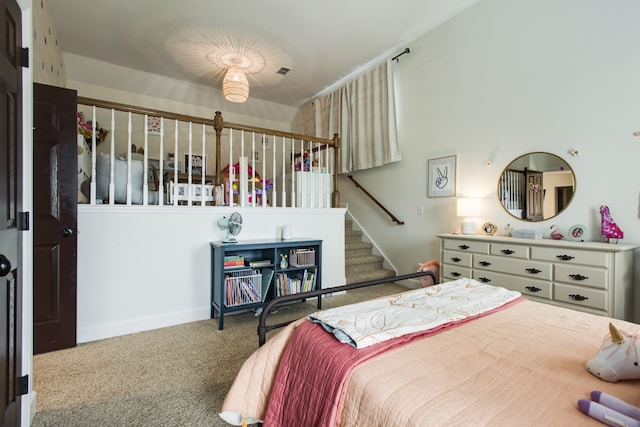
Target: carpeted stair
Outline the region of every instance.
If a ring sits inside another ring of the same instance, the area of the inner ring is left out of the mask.
[[[373,244],[363,241],[363,232],[353,229],[353,222],[348,219],[345,222],[345,267],[346,283],[348,284],[395,276],[395,271],[383,268],[383,257],[372,253]]]

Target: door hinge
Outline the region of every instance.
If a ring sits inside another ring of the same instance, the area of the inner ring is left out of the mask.
[[[19,377],[17,381],[17,394],[18,396],[25,395],[29,393],[29,375],[24,375],[26,376]]]
[[[29,68],[29,48],[27,47],[25,47],[21,49],[21,63],[20,65],[25,68]]]
[[[29,230],[30,227],[29,218],[30,217],[29,212],[18,212],[17,217],[17,226],[18,230],[25,231]]]

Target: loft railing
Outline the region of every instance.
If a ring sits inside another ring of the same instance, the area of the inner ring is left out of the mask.
[[[206,205],[282,207],[338,207],[340,202],[338,186],[338,152],[340,141],[337,134],[331,139],[319,138],[293,133],[224,121],[221,113],[217,111],[214,118],[205,118],[82,97],[78,97],[78,111],[83,113],[85,120],[109,131],[102,141],[96,131],[91,131],[88,140],[90,155],[90,204],[101,203],[96,193],[108,191],[104,204],[116,204],[117,187],[126,189],[126,201],[120,203],[133,204],[132,195],[137,190],[132,172],[132,163],[136,157],[142,160],[142,205],[151,204],[149,184],[153,182],[159,195],[158,205]],[[97,183],[97,157],[108,157],[108,184]],[[118,182],[116,156],[126,165],[126,178]]]
[[[400,220],[394,215],[385,207],[372,195],[354,179],[352,175],[348,175],[348,178],[353,182],[355,186],[361,190],[378,206],[392,219],[392,221],[400,225],[404,225],[404,221]]]

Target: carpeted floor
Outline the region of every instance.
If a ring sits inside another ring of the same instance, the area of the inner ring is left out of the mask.
[[[37,410],[33,426],[95,427],[110,426],[167,426],[211,427],[228,425],[217,416],[227,391],[244,360],[258,347],[256,330],[258,319],[251,311],[225,317],[225,329],[219,332],[217,318],[83,344],[74,348],[35,356],[33,371],[34,389],[37,393]],[[406,290],[398,284],[386,284],[323,299],[323,309]],[[284,307],[271,317],[270,324],[298,318],[317,310],[315,300]]]

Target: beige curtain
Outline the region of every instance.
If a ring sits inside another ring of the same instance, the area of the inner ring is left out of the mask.
[[[346,173],[380,166],[401,160],[397,136],[393,74],[393,65],[391,60],[387,60],[369,71],[349,82],[337,90],[314,101],[314,107],[316,123],[316,136],[331,138],[337,132],[341,139],[340,162],[340,173]]]

